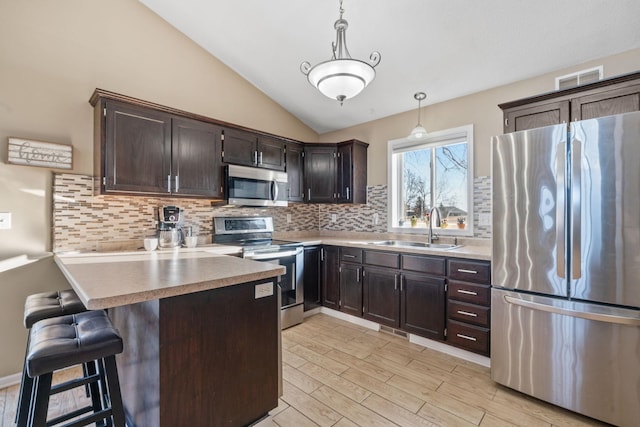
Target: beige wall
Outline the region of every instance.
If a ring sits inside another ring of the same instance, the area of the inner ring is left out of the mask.
[[[138,2],[133,0],[88,1],[84,0],[46,0],[12,1],[3,0],[0,4],[0,212],[12,212],[13,229],[0,232],[0,378],[20,370],[26,335],[21,323],[22,309],[25,295],[38,291],[69,287],[51,261],[34,263],[11,271],[2,272],[1,261],[20,254],[37,254],[50,250],[51,198],[51,170],[7,164],[7,136],[13,136],[69,144],[74,146],[74,173],[92,174],[93,128],[92,110],[88,100],[97,87],[237,124],[304,141],[317,141],[317,134],[220,62],[208,54]]]
[[[599,65],[604,65],[605,78],[640,70],[640,49],[630,51],[582,64],[566,69],[448,101],[423,107],[421,124],[429,131],[436,131],[470,124],[474,124],[474,176],[490,176],[490,137],[502,133],[502,112],[497,105],[506,102],[555,90],[555,77]],[[354,138],[369,142],[368,159],[368,185],[386,184],[387,158],[387,141],[406,137],[416,124],[416,110],[406,112],[338,131],[321,135],[320,139],[325,142],[334,142]],[[424,86],[415,90],[424,90],[428,94],[428,81]]]

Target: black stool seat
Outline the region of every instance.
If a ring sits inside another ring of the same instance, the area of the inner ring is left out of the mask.
[[[118,332],[113,326],[105,311],[96,310],[42,320],[34,323],[30,332],[25,365],[26,379],[23,372],[24,385],[22,395],[25,400],[20,403],[17,422],[18,426],[41,427],[54,425],[74,419],[70,426],[79,426],[97,423],[102,420],[109,426],[124,427],[125,421],[119,385],[115,355],[123,352],[123,342]],[[48,421],[47,416],[50,396],[79,386],[90,386],[91,405],[70,412]],[[85,376],[52,386],[53,371],[80,364],[91,368]],[[76,418],[88,412],[92,413],[82,418]],[[27,409],[27,396],[30,396]]]
[[[29,347],[27,355],[27,373],[32,378],[40,375],[67,367],[103,358],[107,356],[121,353],[123,349],[123,343],[121,338],[104,311],[92,311],[42,320],[34,325],[31,329]]]
[[[26,298],[24,313],[24,324],[27,329],[31,328],[33,324],[41,320],[53,317],[78,313],[87,310],[74,290],[69,289],[67,290],[40,293],[31,295]]]

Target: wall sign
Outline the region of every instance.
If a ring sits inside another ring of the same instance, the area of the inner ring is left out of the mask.
[[[73,147],[68,145],[9,137],[8,142],[8,163],[20,165],[31,166],[46,167],[60,169],[72,169],[72,153]]]

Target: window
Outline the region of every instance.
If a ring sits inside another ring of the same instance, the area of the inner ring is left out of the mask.
[[[433,227],[441,234],[460,235],[473,235],[473,124],[462,127],[431,133],[421,140],[413,141],[406,138],[389,141],[388,150],[389,231],[405,233],[425,233],[429,223],[429,215],[432,208],[436,207],[440,215],[440,225],[434,217]]]

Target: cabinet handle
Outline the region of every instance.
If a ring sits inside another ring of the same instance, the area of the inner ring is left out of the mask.
[[[178,192],[179,190],[179,175],[176,175],[175,178],[175,192]]]
[[[258,164],[261,165],[263,164],[263,153],[261,152],[259,152],[259,159]]]
[[[360,281],[360,269],[358,266],[357,271],[357,283],[361,282]]]
[[[397,281],[398,277],[396,273],[394,276],[394,290],[397,290]]]
[[[456,334],[457,337],[476,342],[477,340],[476,338],[461,334]]]
[[[460,289],[458,289],[457,292],[463,294],[477,296],[478,294],[477,292],[471,291]]]
[[[479,316],[475,313],[470,312],[461,310],[458,310],[457,313],[463,315],[471,317],[476,317]]]
[[[403,276],[401,273],[400,278],[400,290],[402,293],[403,289]]]
[[[167,178],[168,193],[171,193],[171,175],[168,175]]]
[[[477,274],[478,272],[474,270],[462,269],[458,269],[457,271],[462,273]]]
[[[308,194],[307,201],[310,201],[311,197],[311,191],[309,187],[308,190]]]
[[[346,258],[356,258],[356,256],[354,255],[347,254],[343,254],[343,257]]]
[[[350,191],[349,187],[346,187],[346,199],[349,200],[350,200]]]
[[[258,161],[258,154],[257,150],[255,151],[254,152],[254,161],[253,163],[257,165]]]
[[[321,262],[324,262],[324,248],[321,248],[320,251]]]

